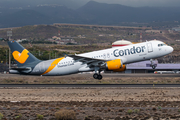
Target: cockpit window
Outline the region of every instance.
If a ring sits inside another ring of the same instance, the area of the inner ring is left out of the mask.
[[[168,46],[167,45],[163,43],[164,44],[158,44],[158,47],[164,46]]]

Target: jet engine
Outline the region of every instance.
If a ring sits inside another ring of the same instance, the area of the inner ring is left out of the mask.
[[[106,64],[106,69],[110,71],[119,72],[125,71],[126,70],[126,66],[124,65],[123,64],[121,60],[122,59],[117,59],[115,60],[107,61]]]
[[[126,70],[126,66],[124,64],[123,67],[120,68],[112,71],[116,72],[122,72]]]

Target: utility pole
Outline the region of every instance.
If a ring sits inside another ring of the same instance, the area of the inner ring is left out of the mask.
[[[6,51],[6,66],[7,64],[7,49]]]
[[[9,71],[11,67],[11,51],[9,46]],[[9,41],[11,41],[12,32],[12,28],[10,31],[7,31],[7,36],[9,37]]]

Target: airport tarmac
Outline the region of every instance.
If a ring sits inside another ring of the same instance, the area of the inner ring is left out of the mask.
[[[132,74],[128,73],[102,73],[103,77],[180,77],[180,74],[162,74],[146,73],[130,73]],[[77,74],[66,75],[60,76],[44,76],[47,77],[77,77],[81,76],[82,77],[86,76],[87,77],[92,77],[94,73],[81,73]],[[14,77],[21,76],[26,77],[24,76],[29,77],[29,76],[33,77],[42,77],[38,75],[39,76],[33,75],[28,75],[12,74],[4,74],[0,73],[0,76],[3,77]]]
[[[166,100],[171,101],[175,100],[179,102],[180,98],[179,90],[180,92],[180,83],[179,74],[105,74],[104,72],[103,76],[104,76],[103,80],[96,80],[92,78],[92,74],[78,74],[63,76],[36,76],[8,74],[0,74],[0,99],[3,100],[30,101],[28,100],[42,101],[40,100],[47,101],[56,101],[60,100],[65,101],[73,101],[71,100],[80,101],[99,101],[103,100],[107,101],[114,100],[128,101],[132,99],[137,101],[146,100],[150,101],[153,100],[155,101],[160,100]]]
[[[179,80],[180,74],[153,74],[152,73],[146,74],[148,73],[141,74],[143,73],[137,74],[111,74],[103,73],[103,79],[101,80],[97,80],[93,78],[93,73],[91,74],[76,74],[61,76],[42,76],[28,75],[10,74],[0,74],[0,84],[180,84],[180,78]]]

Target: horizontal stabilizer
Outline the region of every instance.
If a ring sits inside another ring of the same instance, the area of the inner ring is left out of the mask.
[[[25,68],[11,68],[11,70],[14,70],[19,72],[20,73],[26,73],[24,74],[31,72],[32,71],[31,67],[27,67]]]

